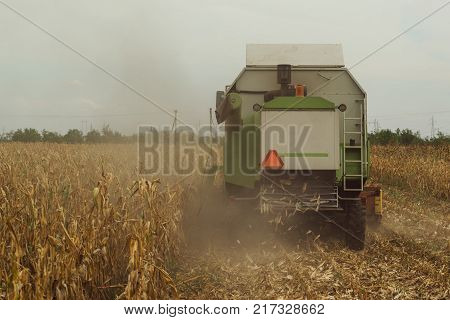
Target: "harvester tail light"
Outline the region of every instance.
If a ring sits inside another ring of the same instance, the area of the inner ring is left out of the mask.
[[[284,165],[283,161],[278,154],[276,150],[269,150],[265,157],[265,158],[262,163],[262,167],[265,169],[274,169],[272,170],[282,169]]]
[[[296,96],[304,97],[306,94],[305,95],[306,87],[302,85],[296,85]]]

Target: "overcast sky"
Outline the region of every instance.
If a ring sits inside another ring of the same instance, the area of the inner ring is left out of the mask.
[[[121,1],[107,0],[0,0],[11,5],[23,14],[149,97],[170,110],[178,109],[180,118],[195,125],[208,122],[209,108],[215,106],[215,91],[230,83],[245,65],[245,43],[342,43],[346,65],[350,66],[446,2],[425,0],[405,1],[306,1],[180,0],[176,1],[136,0]],[[64,132],[69,128],[93,127],[100,128],[105,124],[124,132],[135,132],[137,124],[151,124],[172,123],[170,117],[105,74],[5,7],[0,4],[0,131],[26,127]],[[442,10],[352,70],[353,74],[368,93],[369,120],[377,119],[381,128],[411,128],[430,136],[432,114],[435,126],[445,132],[450,132],[450,4]]]

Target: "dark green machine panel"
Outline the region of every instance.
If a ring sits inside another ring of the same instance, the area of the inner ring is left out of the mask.
[[[242,125],[231,124],[226,126],[226,137],[224,145],[224,176],[225,182],[244,187],[250,188],[254,188],[257,182],[260,178],[259,170],[260,154],[260,146],[261,140],[260,136],[261,112],[255,112],[242,119]]]

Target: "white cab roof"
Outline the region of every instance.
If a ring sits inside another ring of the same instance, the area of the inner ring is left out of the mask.
[[[275,66],[279,64],[289,64],[293,66],[308,67],[344,67],[343,50],[341,44],[247,44],[246,51],[246,66]]]

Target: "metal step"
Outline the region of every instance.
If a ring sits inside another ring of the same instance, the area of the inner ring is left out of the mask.
[[[360,120],[360,121],[363,119],[359,118],[344,118],[344,120]]]
[[[344,132],[344,134],[362,134],[362,132],[354,132],[346,131],[348,132]]]
[[[344,176],[344,190],[347,191],[362,191],[363,189],[363,177],[361,176],[357,177],[361,179],[361,184],[359,188],[352,187],[352,188],[347,187],[347,180],[346,178],[350,177],[348,176]]]
[[[358,148],[362,148],[362,146],[353,146],[347,145],[343,147],[348,148],[354,148],[354,149]]]

